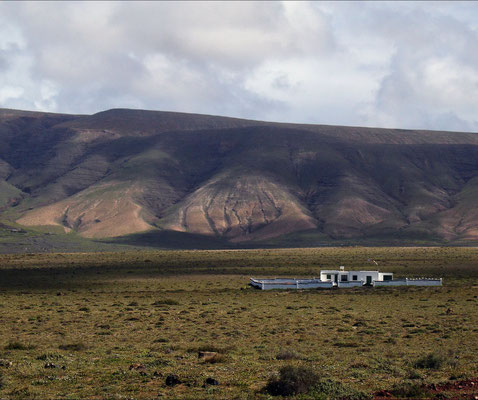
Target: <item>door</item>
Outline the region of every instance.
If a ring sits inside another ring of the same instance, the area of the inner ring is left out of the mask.
[[[366,285],[372,285],[372,276],[366,276]]]
[[[334,282],[337,283],[338,281],[338,274],[335,274],[334,277]]]

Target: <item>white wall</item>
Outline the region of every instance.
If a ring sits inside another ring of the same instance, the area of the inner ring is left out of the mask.
[[[339,280],[338,285],[339,288],[355,287],[359,287],[363,286],[364,282],[362,281],[356,281],[340,282]]]
[[[400,280],[382,281],[375,281],[374,284],[375,287],[384,286],[405,286],[407,285],[407,281],[404,279]]]
[[[407,279],[407,286],[442,286],[442,280],[441,278],[439,279]]]
[[[378,287],[379,286],[442,286],[442,279],[410,279],[406,278],[404,279],[395,280],[389,281],[378,281],[374,282],[374,286]]]

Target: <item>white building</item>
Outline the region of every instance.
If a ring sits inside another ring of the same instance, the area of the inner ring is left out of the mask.
[[[339,287],[339,288],[371,286],[442,286],[442,279],[426,278],[415,278],[393,279],[393,273],[374,271],[346,271],[342,265],[338,270],[320,270],[320,278],[305,279],[287,278],[272,278],[262,279],[250,278],[250,284],[255,287],[263,290],[278,289],[311,289]]]
[[[367,285],[372,286],[374,282],[379,281],[389,281],[393,280],[393,273],[384,273],[377,271],[346,271],[342,265],[339,270],[320,270],[320,281],[330,281],[334,282],[338,286],[358,286]]]

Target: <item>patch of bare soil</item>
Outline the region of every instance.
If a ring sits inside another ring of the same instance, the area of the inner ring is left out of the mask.
[[[427,385],[423,385],[423,389],[428,397],[419,397],[423,399],[436,399],[459,400],[478,400],[478,377],[466,380],[456,381],[435,385],[436,384]],[[374,393],[374,400],[393,400],[404,399],[404,397],[395,397],[390,391],[384,390]]]

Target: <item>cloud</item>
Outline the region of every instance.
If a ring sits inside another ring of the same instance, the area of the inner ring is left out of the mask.
[[[478,99],[478,55],[475,50],[478,44],[478,32],[460,21],[452,15],[443,15],[439,13],[431,16],[424,9],[417,9],[412,12],[406,12],[401,15],[393,14],[393,20],[389,14],[388,24],[378,28],[376,33],[385,34],[393,32],[393,44],[394,52],[390,60],[387,72],[382,78],[372,106],[366,118],[370,121],[376,120],[381,126],[398,126],[408,128],[422,128],[452,130],[478,130],[478,126],[474,104]],[[400,28],[407,25],[407,29]]]
[[[476,51],[478,30],[478,5],[465,3],[310,2],[2,2],[0,9],[0,106],[77,113],[91,113],[114,107],[148,108],[297,122],[438,129],[478,130],[474,109],[478,94],[478,55]]]

